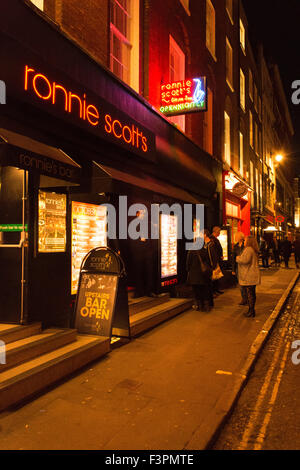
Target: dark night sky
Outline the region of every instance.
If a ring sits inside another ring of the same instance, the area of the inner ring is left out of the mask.
[[[244,7],[249,23],[249,27],[250,39],[252,43],[257,40],[263,43],[266,57],[270,58],[272,62],[276,62],[279,66],[282,80],[285,88],[287,98],[294,126],[295,132],[293,143],[293,150],[300,153],[300,105],[293,105],[291,98],[293,92],[291,85],[294,80],[300,80],[300,0],[243,0]],[[297,161],[300,168],[300,154]]]

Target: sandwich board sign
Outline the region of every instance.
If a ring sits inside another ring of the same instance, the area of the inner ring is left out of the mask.
[[[75,327],[80,334],[101,335],[99,336],[111,337],[112,335],[130,337],[128,299],[125,278],[125,273],[124,264],[120,256],[108,247],[100,247],[90,251],[83,260],[81,267],[75,309]]]

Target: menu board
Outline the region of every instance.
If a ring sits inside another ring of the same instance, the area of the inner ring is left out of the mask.
[[[223,251],[223,259],[224,261],[228,261],[228,231],[226,230],[221,230],[220,234],[218,238],[222,247]]]
[[[88,252],[95,248],[107,245],[106,216],[106,207],[102,206],[72,201],[72,261],[71,284],[71,295],[76,294],[77,290],[81,264],[84,257]]]
[[[79,333],[100,335],[110,337],[117,289],[118,275],[94,273],[82,273],[80,283],[76,308],[76,314],[75,327]]]
[[[39,228],[38,251],[43,253],[64,252],[66,249],[66,195],[48,192],[39,191]]]
[[[178,223],[176,215],[161,214],[161,278],[165,278],[177,275],[177,225]]]

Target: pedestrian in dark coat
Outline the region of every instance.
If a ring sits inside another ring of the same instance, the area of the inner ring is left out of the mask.
[[[223,251],[222,246],[218,238],[220,235],[221,229],[217,226],[213,228],[212,234],[210,238],[213,243],[213,247],[212,249],[216,263],[213,269],[215,269],[219,263],[219,265],[222,271],[223,259]],[[224,292],[220,290],[220,287],[219,280],[214,280],[213,283],[213,291],[215,295],[216,296],[224,293]]]
[[[232,274],[238,277],[238,266],[239,266],[236,260],[237,256],[240,256],[244,250],[245,246],[245,237],[244,233],[238,231],[235,238],[237,243],[234,245],[233,250],[232,260],[233,272]],[[240,285],[241,297],[242,297],[240,302],[239,305],[247,305],[247,295],[244,286]]]
[[[209,311],[213,306],[213,299],[211,285],[211,280],[212,268],[209,253],[211,243],[208,231],[204,231],[204,244],[201,250],[189,250],[187,257],[186,268],[188,273],[187,282],[192,286],[195,300],[193,307],[196,310]]]
[[[292,251],[292,245],[290,241],[289,241],[287,237],[284,238],[286,239],[282,242],[281,246],[281,250],[283,258],[285,263],[285,267],[288,268],[289,268],[289,261]]]
[[[267,242],[262,236],[260,244],[260,251],[262,258],[262,263],[264,268],[269,268],[269,247]]]
[[[300,236],[297,236],[296,240],[294,242],[294,252],[296,268],[299,269],[300,257]]]

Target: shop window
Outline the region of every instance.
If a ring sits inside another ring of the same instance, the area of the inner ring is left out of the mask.
[[[226,9],[229,17],[233,25],[233,0],[226,0]]]
[[[44,11],[44,0],[31,0],[32,3],[38,8],[43,11]]]
[[[216,32],[215,27],[215,10],[212,4],[211,0],[207,0],[206,3],[206,45],[207,47],[214,59],[216,59],[215,48],[215,36]]]
[[[240,71],[240,104],[241,108],[245,111],[245,76],[241,68]]]
[[[212,92],[208,87],[207,92],[207,110],[204,114],[204,138],[203,147],[206,152],[212,155],[213,153],[213,94]]]
[[[239,171],[241,176],[243,177],[244,169],[244,137],[242,133],[240,131],[239,139],[240,143],[239,162]]]
[[[230,118],[229,116],[225,111],[224,116],[224,153],[225,161],[230,167],[231,165],[231,145],[230,126]]]
[[[170,34],[169,45],[169,78],[170,82],[180,81],[185,79],[185,55],[184,53],[176,42]],[[180,116],[176,116],[168,119],[182,130],[185,131],[185,116],[184,115]]]
[[[240,217],[240,206],[227,201],[226,202],[226,216],[228,217],[235,218],[239,219]]]
[[[226,80],[231,89],[233,90],[233,53],[231,45],[227,37],[226,39]]]
[[[243,23],[241,19],[240,20],[240,44],[242,49],[245,55],[246,51],[246,43],[245,32],[245,28]]]
[[[189,0],[180,0],[180,1],[188,15],[190,15],[189,4]]]
[[[139,0],[110,0],[110,69],[114,74],[133,88],[138,92],[139,90]]]

